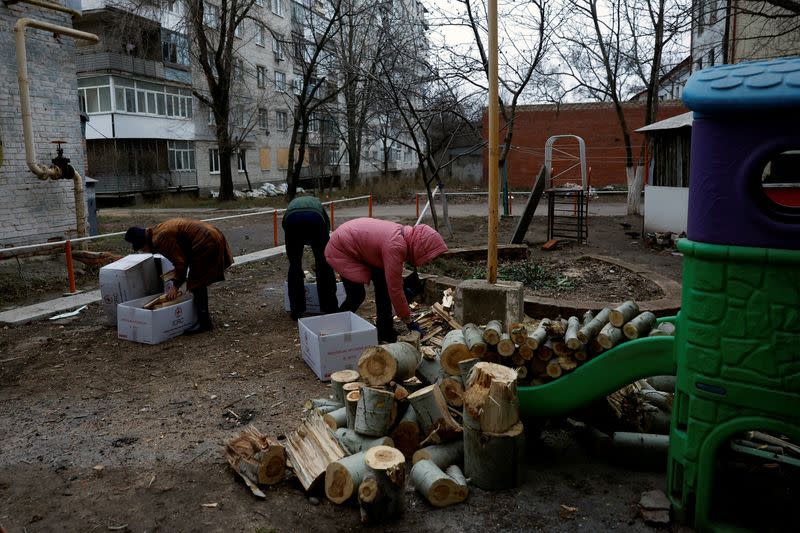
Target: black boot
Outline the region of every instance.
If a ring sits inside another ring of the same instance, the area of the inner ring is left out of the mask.
[[[213,325],[208,308],[208,294],[207,287],[201,287],[192,291],[193,295],[194,303],[197,312],[198,322],[196,326],[186,333],[196,333],[210,331],[213,329]]]

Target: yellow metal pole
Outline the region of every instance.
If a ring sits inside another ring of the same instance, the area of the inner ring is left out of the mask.
[[[499,125],[498,84],[498,42],[497,19],[497,0],[488,0],[488,54],[489,66],[488,85],[489,89],[488,102],[489,155],[488,168],[488,234],[487,257],[487,278],[489,283],[496,284],[497,276],[497,245],[498,223],[498,199]]]

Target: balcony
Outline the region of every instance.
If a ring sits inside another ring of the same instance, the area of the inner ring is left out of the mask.
[[[93,72],[110,70],[141,75],[159,79],[166,79],[164,64],[162,62],[143,59],[123,54],[110,52],[97,52],[99,53],[82,54],[77,56],[76,61],[78,73],[85,72]]]

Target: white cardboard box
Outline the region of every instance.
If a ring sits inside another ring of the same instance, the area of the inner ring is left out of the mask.
[[[306,310],[307,313],[314,313],[319,314],[321,311],[316,283],[304,283]],[[336,295],[339,306],[344,302],[346,296],[342,281],[336,284]],[[288,282],[284,281],[284,308],[286,312],[291,310],[288,292]]]
[[[355,369],[362,353],[367,347],[377,345],[377,330],[373,325],[352,312],[344,312],[305,318],[298,320],[302,356],[320,380],[329,381],[331,373],[345,369]]]
[[[150,254],[131,254],[101,268],[99,275],[100,290],[103,307],[109,322],[113,324],[117,323],[117,305],[161,291],[162,287],[154,256]]]
[[[178,298],[174,304],[154,310],[142,309],[143,305],[161,294],[158,293],[120,304],[117,309],[117,320],[118,338],[148,344],[158,344],[183,333],[197,322],[197,316],[191,293],[186,294]]]

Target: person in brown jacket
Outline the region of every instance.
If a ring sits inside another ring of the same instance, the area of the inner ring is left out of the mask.
[[[130,227],[127,231],[124,238],[133,245],[134,252],[139,250],[149,253],[159,253],[171,261],[174,267],[174,274],[173,284],[167,292],[167,299],[172,300],[177,297],[177,290],[186,280],[187,290],[192,292],[198,315],[198,330],[203,331],[210,331],[213,327],[208,308],[208,285],[224,279],[224,271],[234,262],[231,250],[223,233],[215,227],[207,223],[190,219],[176,218],[161,223],[149,228]]]

